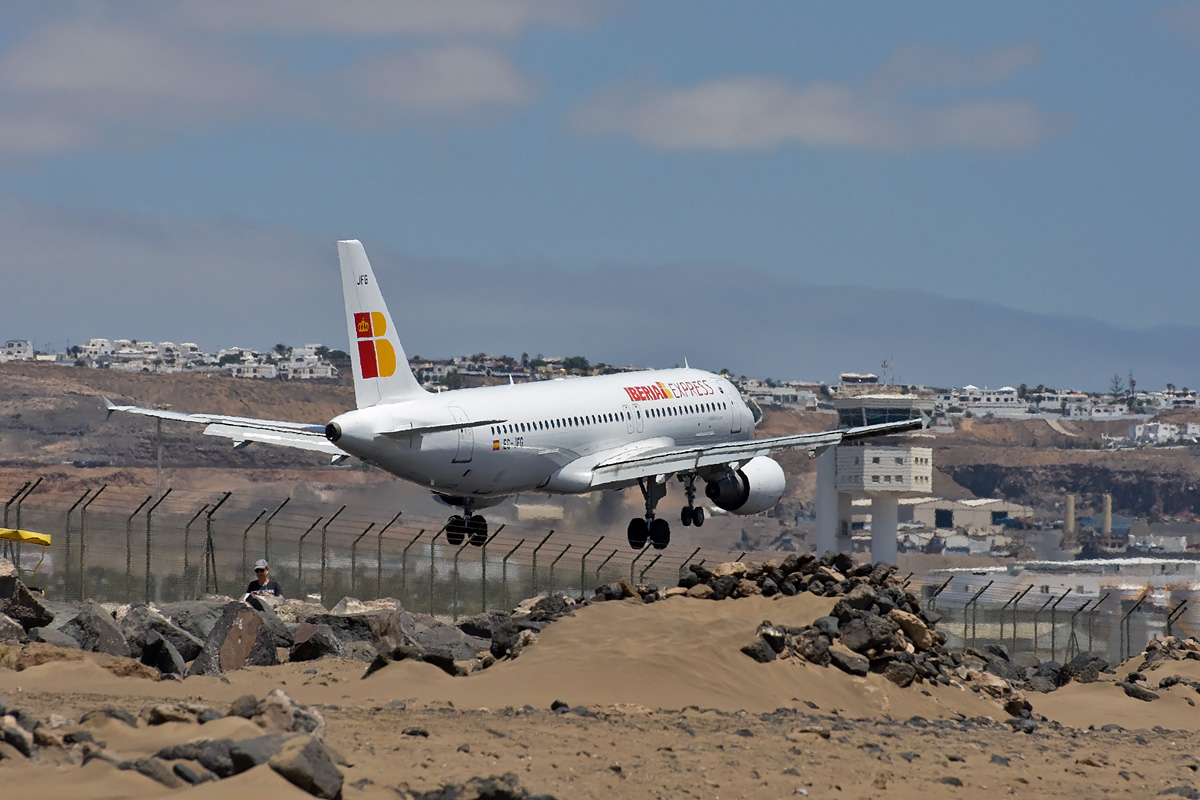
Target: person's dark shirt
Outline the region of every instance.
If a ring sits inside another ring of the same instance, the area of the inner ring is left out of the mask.
[[[273,579],[269,580],[264,586],[256,579],[251,581],[247,589],[247,594],[264,594],[282,597],[282,592],[278,582]]]

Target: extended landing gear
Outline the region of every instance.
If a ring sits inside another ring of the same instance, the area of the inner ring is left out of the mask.
[[[694,503],[696,491],[695,488],[695,475],[690,475],[683,479],[685,484],[685,492],[687,499],[687,505],[682,508],[681,513],[681,524],[686,527],[692,525],[699,527],[703,525],[705,517],[704,512],[702,507],[696,507]]]
[[[670,527],[666,520],[656,518],[654,509],[657,503],[666,493],[665,485],[653,479],[639,479],[639,483],[645,502],[646,512],[644,517],[635,518],[628,524],[627,537],[631,549],[642,550],[648,542],[656,549],[665,549],[670,541]]]
[[[471,508],[469,504],[464,504],[465,515],[454,515],[449,518],[445,530],[447,543],[453,546],[460,546],[467,539],[472,546],[481,547],[487,541],[488,531],[487,523],[484,517],[470,514]]]

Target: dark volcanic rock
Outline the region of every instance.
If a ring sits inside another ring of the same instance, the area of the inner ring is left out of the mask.
[[[490,650],[490,644],[488,640],[470,636],[453,626],[440,623],[426,625],[417,623],[411,639],[424,650],[427,656],[436,656],[453,661],[463,661],[475,658],[479,652]]]
[[[122,619],[119,626],[133,656],[137,658],[146,646],[149,632],[153,631],[170,643],[185,661],[191,661],[197,657],[203,645],[203,641],[143,604],[131,608]]]
[[[520,630],[515,622],[510,617],[496,624],[491,630],[490,652],[496,658],[502,658],[508,656],[514,657],[520,652]]]
[[[870,662],[864,657],[855,653],[849,653],[839,650],[829,650],[829,657],[832,664],[848,674],[863,676],[867,675],[870,667]]]
[[[199,762],[203,767],[221,778],[229,777],[235,773],[231,752],[234,743],[228,739],[219,739],[169,746],[157,751],[156,757],[167,761],[180,760],[187,760]]]
[[[760,663],[768,663],[776,659],[776,653],[766,641],[759,637],[753,642],[741,648],[741,652]]]
[[[285,741],[277,754],[271,757],[268,763],[273,770],[299,788],[317,797],[329,799],[340,798],[344,777],[335,764],[329,750],[320,742],[308,736],[295,736]]]
[[[38,599],[34,597],[16,576],[0,577],[0,612],[14,619],[27,631],[36,627],[46,627],[53,622],[54,616]]]
[[[314,660],[324,657],[346,657],[346,647],[334,634],[331,628],[327,625],[317,625],[310,622],[304,622],[298,627],[293,636],[293,643],[290,649],[289,660],[293,662]]]
[[[830,651],[831,640],[820,632],[814,627],[810,627],[803,630],[794,637],[794,646],[796,653],[810,662],[823,666],[828,666],[831,660]]]
[[[1148,702],[1159,699],[1158,694],[1134,683],[1126,681],[1119,684],[1124,691],[1126,695],[1132,698]]]
[[[45,627],[31,628],[28,633],[31,641],[44,643],[62,648],[71,649],[79,649],[80,645],[78,641],[64,632],[60,629]]]
[[[170,641],[161,635],[156,630],[150,629],[146,635],[140,658],[141,663],[155,668],[163,675],[177,675],[181,677],[186,673],[186,663],[182,655]]]
[[[124,636],[112,616],[94,601],[88,601],[78,615],[63,626],[62,632],[79,642],[80,649],[91,652],[98,652],[125,658],[130,657],[130,650]]]
[[[889,662],[883,671],[884,677],[903,688],[911,685],[916,676],[917,672],[916,668],[911,664],[895,660]]]
[[[270,666],[278,663],[275,638],[258,612],[243,603],[231,602],[226,607],[204,644],[202,651],[192,665],[187,675],[213,675],[247,666]]]
[[[221,597],[220,599],[208,599],[179,601],[165,604],[160,607],[161,613],[177,626],[186,631],[202,642],[207,639],[213,628],[221,617],[230,601]]]
[[[362,613],[345,615],[327,614],[319,614],[308,617],[305,621],[318,625],[328,625],[331,631],[344,645],[354,641],[367,642],[378,648],[386,638],[396,642],[411,642],[417,629],[411,613],[403,610],[389,609],[382,609]]]
[[[846,647],[858,653],[865,653],[869,650],[878,651],[885,649],[893,642],[898,627],[893,621],[868,613],[839,626],[839,638]]]

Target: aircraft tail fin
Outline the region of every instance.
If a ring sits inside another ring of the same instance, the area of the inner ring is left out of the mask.
[[[386,402],[399,401],[419,396],[424,392],[412,372],[362,244],[357,240],[338,241],[339,258],[348,327],[349,343],[357,408],[363,408]]]

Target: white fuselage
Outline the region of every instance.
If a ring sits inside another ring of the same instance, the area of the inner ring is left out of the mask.
[[[488,498],[535,490],[551,493],[576,493],[591,490],[592,466],[617,453],[631,453],[643,448],[684,447],[750,439],[754,418],[731,383],[718,375],[695,369],[670,369],[456,390],[350,411],[332,420],[340,430],[336,446],[395,475],[450,496]],[[447,431],[405,433],[408,429],[479,422],[487,424]]]

